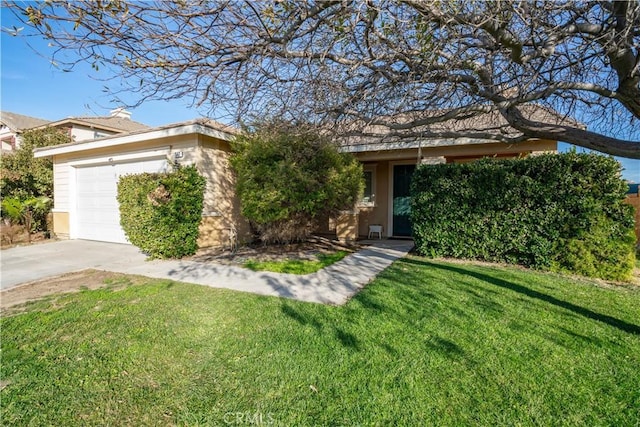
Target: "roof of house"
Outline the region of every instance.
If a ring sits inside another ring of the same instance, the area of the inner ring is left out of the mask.
[[[98,116],[96,117],[70,117],[52,122],[48,122],[36,127],[54,127],[68,125],[77,125],[86,126],[92,128],[97,128],[117,132],[130,132],[150,129],[150,127],[144,124],[132,120],[128,118],[113,116]]]
[[[42,119],[24,115],[14,113],[5,111],[0,111],[0,121],[9,128],[15,132],[20,132],[24,130],[44,125],[50,122],[49,120]]]
[[[77,125],[101,129],[118,133],[140,131],[150,129],[150,127],[142,123],[134,121],[128,118],[113,115],[111,116],[100,116],[70,117],[54,121],[47,120],[14,113],[12,112],[0,111],[0,121],[15,132],[19,132],[30,129],[39,129],[47,127],[55,127]]]
[[[493,111],[464,118],[454,118],[449,120],[416,127],[409,127],[409,123],[419,120],[437,116],[444,115],[447,111],[428,111],[402,114],[387,118],[383,121],[396,125],[407,125],[407,133],[413,136],[407,138],[401,136],[402,131],[393,133],[387,126],[366,124],[362,123],[351,125],[354,132],[343,132],[344,137],[339,138],[339,144],[348,147],[346,151],[369,151],[370,147],[377,147],[372,149],[379,150],[384,145],[389,145],[388,149],[396,149],[416,145],[422,140],[422,146],[436,146],[496,142],[495,138],[489,137],[495,135],[515,136],[520,133],[511,127],[499,111]],[[523,114],[530,120],[555,124],[562,124],[584,128],[584,125],[571,118],[560,114],[546,107],[534,104],[529,104],[519,107]],[[468,137],[469,132],[489,135],[484,139]],[[448,137],[432,137],[428,133],[440,133],[449,134]],[[425,136],[419,137],[423,131]],[[460,138],[454,135],[460,133]],[[360,145],[360,149],[355,148]]]

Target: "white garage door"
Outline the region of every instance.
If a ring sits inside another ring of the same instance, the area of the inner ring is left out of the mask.
[[[129,243],[120,225],[119,205],[116,198],[117,194],[117,183],[120,176],[148,172],[165,172],[167,167],[166,159],[140,160],[132,162],[100,165],[96,166],[78,167],[76,171],[76,238],[121,243]]]

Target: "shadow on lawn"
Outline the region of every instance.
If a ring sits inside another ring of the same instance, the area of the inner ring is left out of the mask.
[[[428,340],[426,344],[429,348],[442,353],[447,356],[451,358],[456,358],[464,355],[464,350],[458,345],[452,341],[436,335]]]
[[[631,334],[640,335],[640,326],[603,314],[595,312],[591,310],[537,291],[531,289],[521,285],[503,280],[492,276],[449,265],[445,265],[405,258],[402,262],[445,270],[456,273],[461,275],[470,276],[499,287],[511,290],[529,297],[538,299],[580,315],[590,319],[602,322]]]
[[[322,333],[323,326],[331,329],[335,338],[342,346],[356,350],[360,350],[360,341],[355,335],[337,326],[327,323],[324,325],[308,313],[304,313],[292,306],[289,302],[286,302],[281,305],[281,312],[302,325],[308,325],[314,327],[319,334]]]

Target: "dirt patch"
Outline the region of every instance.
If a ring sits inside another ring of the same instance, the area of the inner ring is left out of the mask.
[[[13,225],[2,223],[0,226],[0,244],[2,249],[6,249],[18,246],[23,246],[31,244],[36,244],[50,241],[49,233],[41,232],[32,233],[29,235],[23,226]]]
[[[264,261],[305,260],[317,260],[317,254],[324,254],[333,253],[337,251],[345,251],[351,253],[361,249],[363,246],[356,243],[344,244],[338,241],[320,237],[314,237],[305,242],[281,245],[270,245],[254,244],[241,247],[234,253],[227,249],[213,248],[207,248],[201,249],[193,256],[185,259],[201,262],[214,262],[220,264],[242,266],[249,260]]]
[[[21,311],[20,306],[28,302],[40,299],[47,296],[55,294],[77,292],[82,289],[95,289],[102,288],[114,283],[123,282],[130,283],[130,280],[124,280],[122,279],[134,277],[116,273],[89,269],[83,271],[71,273],[51,278],[44,279],[7,289],[0,292],[0,311],[4,314],[9,314]]]

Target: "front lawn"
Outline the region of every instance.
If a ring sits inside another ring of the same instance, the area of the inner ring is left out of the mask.
[[[338,251],[330,253],[321,253],[316,255],[317,260],[295,259],[291,259],[276,261],[264,261],[250,260],[244,263],[243,267],[256,271],[270,271],[280,273],[284,273],[304,275],[316,272],[343,259],[349,253],[345,251]]]
[[[255,423],[282,425],[597,425],[636,426],[640,415],[640,289],[605,288],[552,275],[514,269],[428,261],[412,256],[395,263],[345,306],[333,307],[151,279],[142,284],[128,285],[126,277],[107,288],[60,296],[33,304],[27,311],[2,318],[2,352],[0,406],[3,425],[218,425]]]

